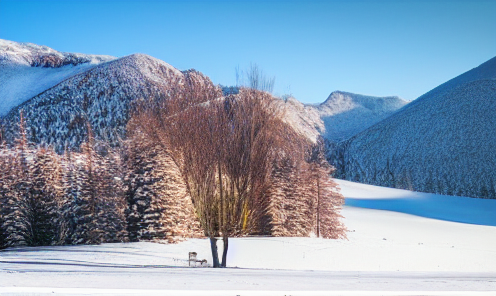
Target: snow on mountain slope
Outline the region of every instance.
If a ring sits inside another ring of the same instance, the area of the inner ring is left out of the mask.
[[[496,118],[496,57],[487,62],[430,91],[398,112],[352,138],[341,145],[342,155],[338,162],[344,164],[339,168],[340,177],[359,182],[398,188],[410,188],[416,191],[475,197],[496,198]]]
[[[41,46],[29,43],[21,43],[10,41],[0,39],[0,116],[4,116],[14,107],[35,96],[49,88],[74,75],[90,69],[99,64],[115,59],[114,57],[71,53],[62,53],[45,46]]]
[[[312,105],[306,105],[300,102],[296,99],[290,96],[285,102],[281,100],[280,103],[284,111],[283,116],[284,121],[300,134],[304,136],[314,143],[316,142],[317,138],[325,129],[324,123],[321,119],[317,109]]]
[[[143,54],[135,54],[101,64],[69,78],[11,110],[4,119],[5,139],[10,143],[18,134],[19,110],[23,108],[29,139],[35,143],[45,143],[51,145],[58,151],[63,151],[66,147],[77,148],[85,139],[87,132],[86,122],[89,121],[97,138],[115,143],[125,135],[125,129],[129,116],[130,103],[136,100],[164,96],[166,87],[173,78],[183,79],[187,76],[211,83],[209,79],[195,71],[189,71],[181,72],[165,62]]]
[[[407,104],[409,102],[397,97],[376,97],[360,95],[346,92],[334,91],[325,102],[317,105],[303,104],[293,98],[289,98],[286,102],[286,114],[287,122],[291,124],[296,129],[313,141],[320,135],[331,142],[338,142],[349,138],[378,122],[386,118]]]
[[[388,97],[377,97],[367,96],[344,92],[334,91],[324,103],[320,104],[317,108],[325,126],[325,130],[323,137],[334,142],[336,142],[347,139],[389,116],[407,104],[408,102],[396,96]]]
[[[470,82],[475,81],[489,79],[496,79],[496,57],[491,59],[475,68],[468,71],[442,84],[428,92],[412,102],[408,107],[414,106],[424,100],[429,100],[446,95],[446,93],[458,87]]]
[[[100,56],[58,52],[50,48],[29,43],[19,43],[0,39],[0,116],[5,116],[6,140],[13,140],[20,105],[25,109],[28,126],[31,130],[31,140],[37,143],[44,142],[55,145],[59,151],[64,146],[77,146],[80,141],[85,118],[91,118],[91,122],[99,136],[113,140],[124,134],[124,126],[127,121],[128,102],[138,98],[145,98],[163,95],[162,90],[170,77],[164,76],[166,70],[177,77],[185,75],[195,75],[199,79],[211,82],[200,73],[188,71],[182,73],[164,62],[148,56],[139,54],[119,59],[108,56]],[[331,142],[337,142],[348,138],[383,119],[405,105],[406,101],[396,97],[379,98],[342,92],[333,92],[325,102],[319,105],[305,105],[293,98],[280,102],[283,106],[285,119],[293,128],[313,141],[321,134]],[[92,107],[99,110],[85,110]]]

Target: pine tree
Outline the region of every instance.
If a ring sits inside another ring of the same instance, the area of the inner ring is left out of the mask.
[[[3,217],[3,225],[5,241],[7,246],[12,246],[27,245],[26,239],[31,228],[30,222],[30,194],[31,184],[29,176],[28,157],[28,144],[26,136],[24,119],[22,109],[20,112],[19,133],[19,137],[16,141],[16,145],[10,152],[11,155],[10,160],[11,160],[9,176],[7,182],[9,188],[4,196],[4,204],[6,205],[5,214]]]
[[[153,188],[159,198],[153,199],[150,205],[150,212],[154,212],[159,213],[158,228],[165,232],[168,242],[176,242],[188,237],[195,237],[202,236],[203,232],[201,231],[199,222],[194,212],[194,208],[192,202],[178,168],[167,153],[158,153],[157,166],[153,174],[157,176],[157,182],[153,184]]]
[[[64,230],[65,226],[59,207],[62,195],[61,180],[61,168],[58,161],[58,157],[54,152],[44,149],[39,149],[33,154],[33,159],[29,166],[29,176],[31,179],[31,187],[29,191],[28,209],[27,209],[30,228],[26,236],[26,241],[28,245],[35,246],[61,244],[64,240]]]
[[[148,230],[148,221],[145,217],[145,213],[150,206],[151,201],[156,195],[152,186],[155,181],[152,176],[152,172],[156,165],[155,158],[157,153],[146,146],[143,138],[130,140],[128,144],[126,164],[127,172],[125,179],[126,189],[126,198],[128,205],[127,220],[129,236],[131,241],[137,241],[143,239],[151,239]]]
[[[98,224],[103,233],[102,242],[123,242],[128,240],[128,234],[126,228],[126,218],[125,214],[126,206],[125,193],[123,181],[123,174],[120,169],[121,163],[119,155],[114,152],[110,152],[104,157],[96,155],[100,167],[94,172],[97,177],[97,186],[99,199],[96,201],[97,207],[96,218]]]
[[[195,216],[193,206],[180,173],[174,163],[167,154],[161,151],[160,147],[155,146],[139,135],[132,137],[128,144],[126,165],[128,173],[125,179],[127,186],[126,194],[128,203],[128,228],[130,239],[134,241],[156,239],[166,239],[170,242],[175,242],[185,237],[201,236],[199,224]]]
[[[24,117],[21,110],[19,128],[20,136],[15,147],[8,150],[4,149],[2,160],[9,162],[2,171],[1,184],[2,213],[1,218],[4,245],[10,246],[25,245],[33,246],[58,244],[62,242],[63,230],[63,221],[59,213],[59,204],[62,193],[60,189],[60,168],[57,157],[54,152],[44,149],[33,150],[30,146],[26,137]]]
[[[0,167],[3,167],[0,171],[0,249],[7,247],[8,243],[7,238],[8,231],[7,230],[8,223],[6,223],[7,216],[10,216],[11,211],[13,210],[10,204],[13,198],[13,190],[12,190],[14,182],[14,173],[12,165],[14,162],[12,155],[12,151],[6,148],[3,143],[0,143]]]
[[[334,169],[327,161],[325,157],[325,148],[323,139],[319,138],[316,145],[313,146],[308,160],[309,162],[308,179],[304,190],[307,194],[309,210],[309,217],[312,217],[310,224],[314,231],[317,237],[330,238],[336,239],[339,238],[346,238],[346,228],[340,219],[343,218],[339,213],[344,202],[344,198],[339,192],[337,184],[332,180],[331,176]]]
[[[76,244],[76,227],[78,220],[76,216],[77,202],[81,195],[81,191],[80,182],[78,182],[79,174],[78,166],[76,162],[76,159],[70,151],[66,150],[62,162],[62,175],[63,197],[61,203],[61,213],[66,227],[65,244]]]
[[[309,224],[309,218],[311,206],[307,203],[309,199],[303,182],[305,181],[304,170],[297,164],[293,163],[290,159],[282,158],[275,163],[271,178],[271,185],[267,197],[270,201],[269,209],[270,219],[270,234],[274,236],[308,236],[312,230]]]
[[[75,163],[73,175],[77,176],[73,185],[77,193],[77,197],[73,199],[73,204],[70,208],[72,213],[69,215],[74,217],[74,227],[71,239],[72,244],[98,244],[102,242],[103,238],[103,232],[97,222],[97,216],[99,211],[97,202],[98,196],[97,180],[98,176],[95,172],[97,169],[98,164],[95,160],[96,156],[93,145],[94,141],[91,129],[88,123],[88,141],[82,145],[81,149],[83,153],[79,155],[74,155]]]

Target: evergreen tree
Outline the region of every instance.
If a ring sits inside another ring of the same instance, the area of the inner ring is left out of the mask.
[[[8,149],[1,142],[0,147],[0,167],[2,168],[0,171],[0,249],[8,246],[7,233],[8,235],[7,227],[9,223],[6,223],[8,215],[11,218],[10,214],[13,209],[10,205],[13,199],[13,190],[12,190],[14,182],[14,173],[12,165],[14,162],[12,155],[12,151]]]
[[[99,211],[97,202],[98,196],[97,180],[98,176],[95,172],[97,169],[98,163],[95,161],[96,155],[93,144],[94,142],[91,130],[88,124],[88,141],[82,145],[81,149],[84,153],[74,156],[75,162],[73,176],[77,176],[73,185],[77,195],[72,202],[73,203],[70,207],[72,213],[68,215],[74,217],[74,227],[71,240],[72,244],[98,244],[102,242],[103,238],[103,232],[97,222],[97,215]]]
[[[128,240],[128,234],[126,228],[126,218],[125,214],[126,206],[125,193],[123,179],[123,173],[120,168],[122,167],[119,155],[114,152],[110,152],[104,157],[96,155],[99,165],[95,172],[97,179],[97,187],[99,199],[96,201],[97,207],[97,223],[102,231],[103,235],[102,242],[123,242]]]
[[[171,243],[186,237],[192,237],[201,235],[199,224],[195,216],[193,206],[180,173],[174,163],[167,154],[161,151],[160,147],[152,144],[137,132],[128,143],[126,167],[127,167],[127,175],[125,179],[127,191],[128,213],[127,217],[130,240],[168,239]]]
[[[29,166],[29,176],[31,180],[31,187],[29,190],[29,198],[27,202],[28,209],[27,210],[30,228],[26,235],[26,243],[31,246],[35,246],[59,244],[63,243],[65,229],[63,218],[60,212],[59,206],[63,191],[61,189],[61,170],[57,155],[53,152],[45,149],[39,149],[33,154],[33,159]]]
[[[323,139],[319,138],[316,144],[312,148],[308,161],[309,163],[308,179],[304,191],[309,197],[308,201],[309,209],[309,217],[312,217],[310,224],[318,237],[338,239],[336,238],[346,238],[346,228],[340,219],[343,218],[339,213],[344,202],[344,198],[339,192],[337,184],[332,180],[331,176],[334,169],[327,161],[325,155],[325,148]]]
[[[65,244],[76,244],[76,227],[78,220],[76,214],[76,210],[77,200],[80,198],[81,192],[80,182],[78,182],[80,171],[76,162],[76,159],[71,151],[66,151],[62,161],[62,171],[63,197],[61,203],[61,211],[66,227]]]
[[[151,200],[156,197],[156,193],[154,193],[152,185],[157,181],[152,178],[152,172],[156,164],[156,152],[146,145],[143,138],[130,140],[128,144],[126,168],[127,172],[125,179],[126,189],[126,199],[128,204],[127,223],[127,227],[129,235],[131,241],[137,241],[143,239],[149,239],[151,238],[148,232],[148,221],[145,217],[145,213],[150,206]]]
[[[270,200],[269,212],[270,216],[270,234],[276,236],[308,236],[310,232],[308,213],[309,206],[306,201],[308,200],[303,185],[304,180],[303,172],[300,167],[289,159],[284,158],[277,161],[273,168],[271,179],[271,185],[267,196]]]
[[[5,207],[3,219],[3,225],[5,241],[7,246],[12,246],[27,245],[26,239],[31,228],[30,222],[30,196],[31,184],[29,176],[28,159],[27,161],[28,149],[28,144],[26,136],[23,114],[21,109],[20,113],[19,132],[19,137],[16,141],[16,145],[9,153],[9,157],[11,161],[9,175],[5,180],[6,184],[9,188],[5,189],[4,200]]]

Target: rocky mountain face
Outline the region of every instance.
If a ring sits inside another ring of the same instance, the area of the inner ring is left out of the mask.
[[[496,57],[485,63],[439,86],[420,97],[396,113],[339,145],[335,161],[338,165],[338,176],[348,180],[377,185],[411,189],[418,191],[486,198],[496,198],[496,120]]]

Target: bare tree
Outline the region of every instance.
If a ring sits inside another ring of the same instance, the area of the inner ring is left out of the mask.
[[[248,69],[243,71],[239,69],[239,66],[235,67],[236,85],[242,84],[246,87],[256,90],[272,93],[275,83],[275,76],[270,77],[266,75],[262,69],[255,63],[251,63]]]
[[[287,127],[283,122],[271,96],[267,93],[252,89],[241,89],[238,96],[222,97],[219,89],[204,81],[191,79],[183,81],[176,81],[166,93],[170,94],[165,100],[144,102],[133,117],[132,124],[138,125],[148,138],[159,144],[168,151],[181,173],[194,206],[197,216],[206,236],[210,238],[214,267],[226,266],[229,237],[244,235],[258,231],[263,216],[267,214],[268,204],[264,196],[270,182],[270,176],[275,159],[281,154],[288,156],[295,155],[302,151],[298,141],[288,136]],[[219,261],[216,242],[218,237],[223,237],[224,249],[221,263]]]

